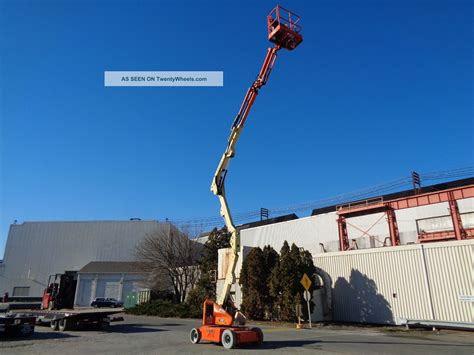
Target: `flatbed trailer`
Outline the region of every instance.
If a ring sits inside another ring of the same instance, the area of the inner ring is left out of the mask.
[[[30,336],[34,333],[34,329],[36,321],[36,319],[34,316],[18,315],[0,315],[0,336]]]
[[[123,312],[123,308],[111,309],[83,308],[85,309],[72,309],[50,310],[42,310],[32,309],[16,310],[10,312],[10,316],[30,317],[34,317],[36,321],[34,322],[37,324],[49,323],[51,329],[60,331],[73,330],[80,327],[91,327],[96,326],[106,330],[110,325],[111,320],[109,316]]]

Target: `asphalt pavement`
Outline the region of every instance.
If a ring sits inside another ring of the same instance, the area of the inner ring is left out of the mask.
[[[289,326],[259,325],[264,331],[265,341],[260,347],[248,346],[239,349],[225,350],[220,345],[205,343],[191,344],[189,340],[189,330],[200,325],[199,320],[177,319],[125,315],[123,322],[113,323],[108,331],[94,330],[85,330],[61,332],[54,332],[48,327],[36,327],[34,336],[26,339],[0,339],[0,354],[7,354],[191,354],[228,353],[251,354],[267,353],[278,354],[309,353],[314,354],[415,354],[474,354],[474,334],[470,332],[443,330],[435,332],[430,330],[409,330],[390,328],[342,327],[336,326],[299,330]]]

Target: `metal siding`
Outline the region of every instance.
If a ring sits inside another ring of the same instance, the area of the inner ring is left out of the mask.
[[[386,301],[394,322],[399,324],[402,319],[418,319],[429,320],[433,319],[430,304],[429,284],[435,320],[473,323],[473,304],[459,300],[459,295],[473,295],[473,263],[474,239],[465,241],[443,242],[426,245],[418,245],[332,253],[315,257],[315,264],[327,272],[332,279],[333,295],[333,320],[341,321],[387,323],[387,318],[370,304],[371,299]],[[426,258],[427,280],[423,261],[423,251]],[[365,296],[369,302],[362,300]],[[347,287],[340,287],[343,283]],[[395,292],[397,297],[392,297]]]
[[[133,261],[135,245],[147,234],[163,228],[169,229],[168,224],[164,224],[154,221],[91,221],[89,222],[26,222],[22,224],[11,225],[5,252],[3,272],[0,276],[0,293],[7,292],[11,293],[14,286],[31,286],[30,295],[35,296],[41,295],[49,274],[61,273],[67,270],[78,270],[91,261]]]
[[[328,251],[336,251],[338,247],[337,217],[335,211],[301,219],[243,230],[241,234],[241,243],[243,252],[250,247],[270,245],[279,251],[284,241],[295,244],[312,252],[317,264],[326,270],[332,278],[341,278],[350,281],[351,269],[357,270],[368,279],[375,282],[373,289],[387,302],[392,314],[393,322],[400,323],[402,319],[432,319],[432,313],[439,316],[439,320],[472,321],[474,311],[473,304],[454,302],[454,296],[447,291],[436,291],[441,288],[443,276],[439,276],[439,270],[435,273],[432,261],[434,257],[430,254],[432,248],[449,248],[445,251],[439,251],[439,260],[457,260],[456,265],[445,265],[445,271],[450,277],[451,289],[460,290],[473,296],[472,244],[474,240],[436,243],[425,245],[427,268],[431,270],[428,280],[425,271],[423,255],[420,245],[407,245],[391,248],[378,248],[344,252],[334,252],[322,254],[318,243],[323,243]],[[432,205],[417,207],[396,211],[397,218],[402,244],[416,242],[417,236],[416,220],[446,215],[448,208],[447,203],[438,203]],[[332,296],[335,303],[334,312],[335,319],[346,321],[360,321],[360,312],[357,308],[358,303],[343,293]],[[381,215],[370,215],[348,219],[351,223],[364,230],[370,227]],[[386,231],[386,221],[383,217],[368,233],[380,239],[388,235]],[[460,211],[465,213],[474,211],[474,198],[458,200]],[[360,237],[362,233],[353,227],[348,235],[351,239]],[[458,252],[450,251],[450,243],[455,243],[460,248]],[[376,322],[386,322],[373,315],[364,315]],[[432,288],[433,313],[430,304],[430,296],[428,285]],[[366,246],[365,236],[358,240],[359,246]],[[237,278],[241,267],[242,258],[240,258],[237,267]],[[466,289],[466,280],[471,280],[470,289]],[[451,315],[443,307],[452,308]],[[353,293],[361,290],[358,284]],[[395,299],[393,293],[398,294]]]
[[[474,323],[474,304],[471,302],[461,301],[459,296],[474,295],[473,263],[474,241],[468,244],[464,242],[451,242],[447,245],[436,244],[426,245],[424,247],[431,290],[434,310],[436,320]]]
[[[420,262],[417,256],[417,250],[410,247],[406,250],[401,249],[407,247],[398,247],[396,248],[388,248],[375,252],[356,252],[327,256],[315,257],[315,264],[327,272],[332,279],[333,295],[333,314],[334,320],[341,321],[376,323],[399,323],[399,318],[413,318],[417,319],[424,318],[429,314],[429,310],[424,301],[427,297],[426,290],[418,286],[423,285],[423,276],[421,272]],[[346,288],[338,286],[338,283],[348,284]],[[392,296],[396,292],[396,299]],[[375,301],[375,306],[371,303]]]
[[[474,304],[459,300],[460,295],[473,295],[473,267],[474,239],[464,241],[442,242],[423,245],[413,245],[321,254],[314,257],[315,265],[327,272],[332,281],[333,319],[337,321],[387,324],[388,323],[401,324],[403,319],[422,320],[432,320],[474,323]],[[236,292],[239,303],[241,298],[240,290],[237,286]]]
[[[467,198],[465,199],[457,200],[458,206],[460,213],[474,212],[474,198]]]
[[[80,275],[82,276],[81,277],[78,283],[77,288],[78,286],[77,295],[75,301],[75,305],[78,306],[90,306],[90,304],[93,298],[92,291],[92,287],[93,277],[89,277]]]

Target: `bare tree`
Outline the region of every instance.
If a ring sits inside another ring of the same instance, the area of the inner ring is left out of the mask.
[[[181,231],[173,225],[169,224],[166,228],[161,228],[153,233],[147,234],[143,240],[137,245],[136,252],[136,258],[141,264],[143,269],[150,274],[149,283],[151,288],[162,291],[171,289],[180,303],[185,301],[187,292],[194,287],[198,279],[198,271],[197,262],[199,258],[201,248],[200,244],[191,240],[185,232]]]

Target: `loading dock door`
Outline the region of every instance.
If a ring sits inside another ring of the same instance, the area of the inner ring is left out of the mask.
[[[92,280],[88,279],[83,279],[81,278],[79,282],[77,287],[79,287],[78,294],[78,299],[76,300],[76,304],[80,306],[89,306],[92,301]]]
[[[120,286],[119,282],[114,282],[106,282],[105,287],[105,292],[104,297],[108,298],[112,298],[119,299],[119,286]]]

